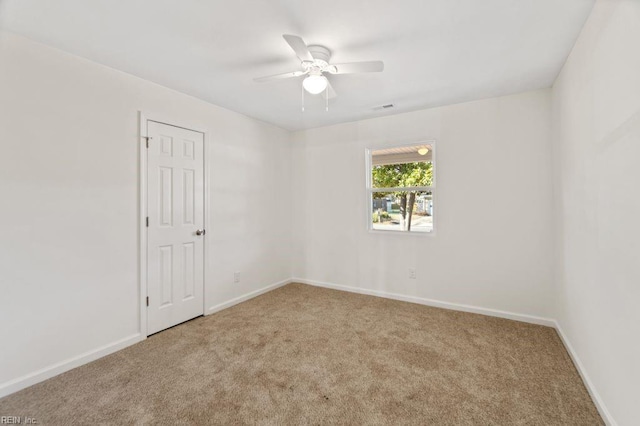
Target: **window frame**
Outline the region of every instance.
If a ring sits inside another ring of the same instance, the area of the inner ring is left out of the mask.
[[[382,144],[375,146],[369,147],[365,149],[365,169],[366,177],[365,181],[366,199],[367,206],[365,211],[367,228],[368,232],[374,234],[397,235],[430,236],[435,235],[436,229],[436,221],[438,206],[436,198],[436,140],[419,140],[397,144]],[[373,151],[394,148],[411,147],[418,145],[431,145],[432,185],[428,186],[409,187],[375,188],[372,187],[372,165],[373,167],[372,155]],[[373,203],[373,193],[378,192],[400,192],[402,191],[422,191],[431,192],[431,196],[433,201],[432,226],[432,230],[427,232],[418,232],[398,230],[392,230],[374,229],[372,219],[371,207]]]

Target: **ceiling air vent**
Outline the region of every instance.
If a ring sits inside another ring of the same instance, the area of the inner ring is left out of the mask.
[[[394,108],[394,104],[392,103],[388,103],[390,104],[387,104],[372,108],[375,110],[384,110]]]

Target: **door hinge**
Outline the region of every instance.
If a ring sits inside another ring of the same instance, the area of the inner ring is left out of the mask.
[[[146,136],[142,136],[146,141],[146,148],[149,148],[149,140],[153,138]]]
[[[149,227],[149,217],[146,217],[146,227]]]
[[[149,304],[149,298],[147,295],[146,300],[146,305],[148,308]]]

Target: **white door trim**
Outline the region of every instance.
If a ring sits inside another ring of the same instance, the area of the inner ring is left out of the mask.
[[[148,230],[146,226],[147,208],[147,154],[146,148],[147,138],[147,121],[153,121],[202,133],[204,142],[204,227],[207,237],[211,235],[212,231],[208,214],[210,205],[209,188],[210,169],[209,152],[209,136],[207,131],[197,126],[175,124],[175,121],[158,115],[152,115],[139,111],[139,191],[138,195],[139,201],[139,220],[138,224],[139,230],[139,255],[138,259],[139,277],[139,327],[141,339],[147,339],[147,312],[146,299],[148,295],[147,278],[147,236]],[[207,280],[209,276],[209,268],[207,238],[204,239],[204,257],[203,314],[206,314],[207,298]]]

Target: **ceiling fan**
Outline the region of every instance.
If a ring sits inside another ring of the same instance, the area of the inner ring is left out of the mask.
[[[253,80],[257,82],[266,82],[276,80],[306,76],[302,83],[303,88],[309,93],[314,95],[319,94],[325,91],[327,99],[336,97],[337,96],[325,74],[326,73],[334,75],[369,72],[382,72],[385,64],[381,61],[371,61],[335,64],[330,64],[331,52],[326,47],[318,45],[306,45],[302,38],[298,36],[285,34],[283,37],[301,61],[301,70],[257,78]]]

